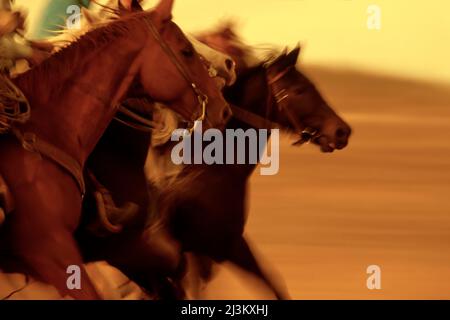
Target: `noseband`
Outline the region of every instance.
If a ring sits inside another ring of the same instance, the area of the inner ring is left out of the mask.
[[[290,121],[300,136],[299,140],[293,143],[293,145],[301,145],[309,142],[313,140],[318,138],[319,132],[315,129],[310,127],[306,127],[301,124],[289,108],[283,106],[282,102],[289,98],[290,96],[289,90],[285,88],[278,90],[274,86],[283,79],[294,67],[289,67],[273,76],[274,77],[269,76],[268,69],[270,65],[266,67],[266,76],[268,85],[270,90],[269,99],[270,99],[272,95],[275,99],[275,104],[280,111],[285,111]],[[266,117],[269,117],[271,111],[270,109],[272,104],[269,103]]]
[[[192,79],[184,66],[164,39],[163,39],[153,23],[150,19],[145,19],[146,23],[149,29],[154,37],[176,67],[180,73],[185,79],[188,83],[197,97],[201,111],[200,117],[195,121],[204,121],[206,114],[206,107],[208,103],[208,96],[201,91],[196,83]]]

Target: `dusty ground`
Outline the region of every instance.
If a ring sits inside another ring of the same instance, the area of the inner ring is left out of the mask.
[[[299,299],[362,299],[423,298],[450,299],[450,88],[383,77],[376,77],[357,73],[308,68],[308,73],[315,79],[329,101],[355,129],[348,149],[329,155],[321,154],[313,145],[298,149],[289,146],[288,141],[282,141],[280,173],[272,177],[254,175],[252,183],[251,206],[248,234],[268,261],[282,274],[293,297]],[[209,298],[260,298],[267,297],[227,268],[221,272],[209,290]],[[366,268],[373,264],[381,266],[382,275],[382,290],[371,291],[366,288]]]

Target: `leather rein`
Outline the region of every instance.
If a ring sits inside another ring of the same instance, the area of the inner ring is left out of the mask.
[[[86,192],[86,188],[83,176],[83,169],[81,164],[74,158],[66,152],[38,137],[35,133],[27,132],[23,133],[17,128],[12,128],[12,131],[22,145],[25,150],[43,155],[57,164],[67,171],[73,178],[76,182],[80,191],[82,199]],[[206,116],[206,109],[208,102],[208,96],[204,94],[192,80],[187,71],[170,47],[162,37],[153,23],[150,19],[146,18],[145,22],[150,32],[160,46],[167,55],[183,77],[189,84],[198,100],[198,105],[201,109],[200,116],[197,121],[203,121]],[[154,123],[144,118],[139,116],[125,107],[119,106],[117,109],[129,117],[143,124],[143,126],[137,125],[132,125],[137,129],[141,129],[149,125],[154,125]],[[128,124],[128,122],[122,120],[121,122]]]

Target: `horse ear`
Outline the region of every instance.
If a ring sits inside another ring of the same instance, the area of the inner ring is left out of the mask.
[[[143,11],[143,9],[140,3],[142,1],[140,0],[118,0],[118,7],[121,15],[130,14],[128,13]]]
[[[144,10],[141,4],[142,0],[132,0],[131,3],[131,10],[134,12],[144,11]]]
[[[156,11],[159,16],[161,20],[161,21],[170,20],[172,19],[172,13],[174,2],[174,0],[161,0],[154,10]]]
[[[238,36],[237,35],[235,30],[237,29],[237,22],[234,20],[228,19],[230,20],[225,21],[221,27],[220,28],[218,32],[223,38],[229,40],[234,39]]]
[[[123,16],[130,13],[131,11],[130,1],[124,0],[118,0],[118,7],[120,14],[120,16]]]
[[[286,62],[291,66],[295,66],[297,63],[301,50],[301,49],[300,45],[297,45],[296,48],[286,55]]]
[[[301,48],[298,45],[296,48],[289,52],[287,47],[280,53],[276,59],[271,62],[270,65],[275,66],[280,69],[285,69],[291,67],[296,66],[300,52]]]

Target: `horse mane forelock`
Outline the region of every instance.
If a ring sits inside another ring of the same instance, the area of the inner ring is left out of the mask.
[[[267,44],[253,45],[246,44],[245,41],[238,31],[239,26],[239,22],[234,19],[225,19],[220,22],[212,31],[202,32],[197,35],[201,42],[205,42],[206,38],[210,36],[220,36],[226,39],[232,46],[236,56],[238,56],[245,61],[248,68],[257,67],[275,60],[283,54],[282,49],[272,45]]]
[[[143,28],[145,25],[145,19],[151,18],[153,12],[141,12],[113,20],[98,27],[82,35],[43,62],[38,66],[17,77],[15,80],[16,84],[24,91],[32,90],[36,91],[40,89],[39,86],[45,85],[40,92],[48,94],[54,93],[64,84],[65,80],[75,73],[85,59],[86,55],[91,55],[117,39],[126,35],[137,28]]]

